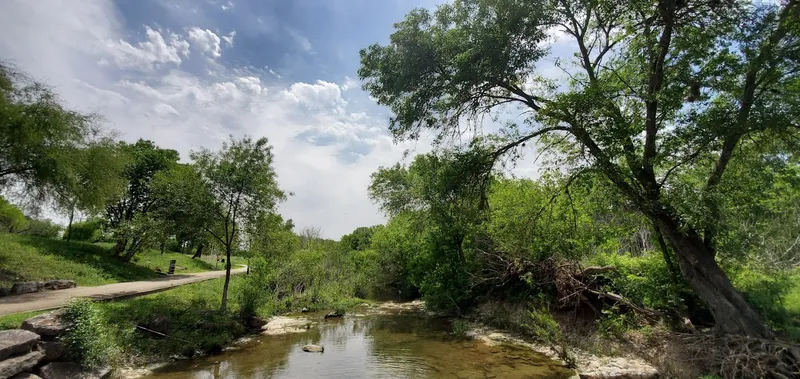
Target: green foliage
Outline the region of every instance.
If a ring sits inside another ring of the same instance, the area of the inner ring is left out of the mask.
[[[398,23],[386,46],[375,44],[362,51],[359,75],[370,94],[393,111],[389,128],[397,139],[417,139],[427,130],[433,131],[441,147],[459,139],[467,126],[482,125],[488,115],[498,126],[485,139],[494,142],[480,171],[489,172],[502,157],[515,162],[527,142],[542,142],[549,167],[575,176],[594,171],[609,181],[629,206],[653,223],[639,230],[659,228],[677,259],[688,282],[719,317],[717,326],[724,332],[770,337],[756,313],[730,284],[715,258],[741,256],[793,268],[797,253],[793,206],[782,229],[752,222],[747,215],[777,215],[780,208],[767,206],[772,199],[786,205],[796,198],[792,185],[796,180],[796,162],[795,120],[800,116],[798,54],[800,47],[797,2],[765,5],[740,1],[720,8],[716,3],[699,4],[687,13],[680,2],[657,8],[643,2],[585,2],[506,0],[459,0],[440,6],[433,12],[417,8]],[[541,256],[559,254],[579,256],[613,244],[593,227],[597,220],[589,209],[576,209],[570,235],[563,222],[539,223],[538,217],[520,222],[515,214],[499,214],[502,223],[491,231],[504,247]],[[432,208],[441,202],[427,194],[453,195],[442,183],[459,184],[440,171],[428,170],[422,180],[398,166],[380,171],[369,190],[390,215],[405,210],[431,210],[435,216],[472,213]],[[552,25],[563,25],[568,39],[559,41],[559,52],[571,43],[575,58],[548,57]],[[565,73],[563,82],[542,77],[537,71],[544,58],[552,58]],[[780,196],[752,196],[773,184],[782,189]],[[449,236],[467,235],[456,217],[447,222],[456,229]],[[444,239],[430,240],[443,257],[448,254]],[[569,215],[568,208],[557,200],[551,208],[555,214]],[[480,182],[466,180],[461,185],[484,189]],[[534,203],[541,203],[541,193],[529,188]],[[767,242],[756,232],[779,234]],[[459,198],[472,201],[462,188]],[[752,21],[745,25],[733,21],[744,18]],[[561,232],[562,240],[545,232]]]
[[[245,334],[246,330],[238,314],[219,311],[218,300],[225,280],[215,279],[184,286],[165,292],[147,296],[99,304],[107,321],[114,329],[116,338],[126,356],[131,358],[140,357],[146,361],[154,359],[162,360],[174,355],[192,356],[198,353],[217,352]],[[135,330],[133,325],[162,329],[169,337],[165,338],[142,330]],[[237,276],[231,279],[230,288],[236,293],[243,278]],[[238,306],[234,299],[232,306]]]
[[[603,266],[614,266],[617,271],[604,274],[609,283],[606,289],[613,293],[617,293],[636,303],[651,309],[680,311],[684,309],[684,299],[693,296],[691,289],[682,281],[676,282],[668,268],[660,252],[648,252],[638,257],[634,257],[627,254],[619,254],[614,251],[593,256],[590,260],[592,265]]]
[[[0,230],[7,232],[19,232],[25,229],[28,225],[27,219],[21,210],[1,196],[0,197]]]
[[[451,326],[452,330],[452,334],[461,338],[467,337],[467,333],[470,331],[471,327],[469,322],[459,319],[454,319]]]
[[[196,197],[201,203],[193,208],[204,210],[208,218],[204,229],[224,247],[227,256],[226,269],[229,273],[231,266],[230,260],[233,251],[243,238],[248,225],[253,225],[266,214],[274,212],[278,202],[285,199],[286,195],[278,186],[273,165],[272,148],[265,137],[257,140],[247,137],[237,140],[231,136],[231,141],[224,143],[220,152],[212,152],[206,149],[192,152],[191,155],[202,185],[192,188],[205,194]],[[228,288],[227,283],[223,289],[221,310],[225,310],[227,306]]]
[[[27,218],[27,227],[21,231],[21,234],[37,237],[48,238],[55,238],[59,236],[63,228],[59,225],[47,219]]]
[[[103,239],[104,220],[95,218],[72,224],[70,228],[71,240],[77,241],[98,242]],[[65,233],[62,239],[67,239],[67,233]]]
[[[731,279],[735,287],[743,293],[749,303],[762,314],[773,329],[783,332],[795,328],[800,328],[800,322],[797,318],[798,313],[794,314],[795,318],[793,321],[789,312],[790,308],[787,304],[787,297],[796,285],[797,276],[790,273],[777,271],[766,272],[753,267],[746,267],[731,268]]]
[[[74,299],[65,306],[60,318],[67,326],[67,330],[60,340],[65,346],[73,358],[84,367],[93,368],[108,365],[115,360],[120,352],[111,329],[99,308],[89,299]]]
[[[85,147],[100,132],[95,122],[97,116],[84,114],[65,108],[60,99],[45,85],[35,81],[13,67],[0,63],[0,107],[0,188],[9,189],[13,184],[25,187],[25,193],[41,200],[46,196],[55,194],[54,188],[58,186],[76,162],[72,158],[75,152]]]
[[[620,312],[619,308],[616,305],[610,308],[602,310],[602,315],[598,321],[598,326],[601,333],[602,334],[607,337],[611,337],[622,338],[625,332],[637,326],[637,322],[634,315]]]

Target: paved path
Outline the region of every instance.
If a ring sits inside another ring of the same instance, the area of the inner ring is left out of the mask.
[[[84,297],[96,300],[108,300],[118,298],[132,297],[166,290],[188,284],[226,276],[224,270],[187,274],[173,275],[166,277],[143,281],[127,282],[88,287],[78,287],[70,289],[32,293],[14,296],[0,297],[0,316],[23,312],[35,311],[59,308],[66,304],[73,297]],[[246,267],[231,270],[231,274],[240,274],[246,272]]]

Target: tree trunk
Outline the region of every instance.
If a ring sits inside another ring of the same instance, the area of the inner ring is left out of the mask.
[[[226,273],[222,296],[221,311],[224,312],[227,310],[228,292],[229,285],[231,273],[231,249],[229,246],[226,250]]]
[[[126,247],[128,243],[128,239],[118,239],[114,248],[114,252],[116,256],[120,255],[124,252]]]
[[[771,338],[773,333],[762,321],[758,313],[747,303],[742,295],[733,286],[714,258],[714,254],[709,250],[700,237],[694,230],[682,231],[677,222],[667,215],[653,216],[652,217],[674,249],[683,276],[698,295],[708,306],[715,319],[715,326],[719,334],[735,334],[761,338]]]
[[[160,244],[160,254],[164,255],[165,246],[165,242],[162,241]]]
[[[73,223],[74,215],[74,206],[73,206],[70,211],[70,213],[67,230],[67,242],[70,242],[71,240],[71,228]]]
[[[662,232],[658,226],[654,224],[654,230],[659,246],[661,250],[666,264],[671,274],[673,282],[678,283],[680,282],[680,273],[679,269],[675,265],[671,257],[669,249]]]
[[[203,243],[200,243],[197,248],[196,252],[195,253],[192,257],[192,259],[199,258],[202,256],[202,252],[204,247]]]

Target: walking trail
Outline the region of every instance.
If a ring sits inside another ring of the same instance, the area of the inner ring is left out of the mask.
[[[79,287],[62,290],[48,291],[12,296],[0,297],[0,316],[17,313],[53,309],[62,307],[72,298],[79,297],[97,300],[107,300],[119,298],[133,297],[166,290],[189,284],[226,276],[225,270],[176,275],[150,280],[118,283],[88,287]],[[246,267],[231,269],[231,274],[240,274],[246,272]]]

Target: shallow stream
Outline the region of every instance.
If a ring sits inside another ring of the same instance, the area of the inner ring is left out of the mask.
[[[543,355],[524,348],[509,346],[490,346],[478,340],[460,338],[453,335],[450,319],[426,315],[421,310],[404,307],[362,306],[341,318],[322,320],[322,314],[298,315],[307,318],[313,322],[307,331],[278,335],[261,335],[221,354],[177,362],[156,370],[146,378],[196,379],[243,378],[510,378],[542,378],[557,379],[568,378],[574,373]],[[324,353],[308,353],[301,349],[308,344],[324,346]]]

